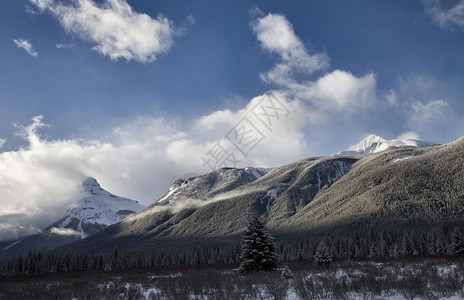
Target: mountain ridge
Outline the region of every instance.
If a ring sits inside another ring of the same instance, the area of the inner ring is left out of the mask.
[[[182,207],[173,211],[168,205],[153,204],[144,211],[104,229],[88,238],[58,249],[64,251],[71,248],[80,250],[91,249],[97,251],[109,252],[115,247],[124,250],[134,250],[133,245],[137,245],[137,249],[179,249],[203,243],[235,243],[242,234],[250,214],[257,214],[261,217],[270,231],[281,241],[285,241],[322,234],[360,230],[388,228],[409,228],[413,226],[435,226],[451,222],[459,222],[464,214],[464,191],[456,187],[464,183],[464,138],[449,144],[432,146],[406,146],[392,147],[379,152],[350,156],[311,157],[279,167],[254,180],[217,193],[208,198],[196,198],[203,204]],[[236,173],[241,170],[228,168],[202,175],[210,184],[202,187],[209,192],[216,172]]]

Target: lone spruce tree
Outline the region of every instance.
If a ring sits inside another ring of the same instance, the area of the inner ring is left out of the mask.
[[[240,260],[241,262],[239,270],[243,273],[247,273],[255,271],[273,271],[276,267],[277,256],[275,252],[275,245],[265,229],[264,226],[257,216],[253,216],[248,224],[243,243]]]

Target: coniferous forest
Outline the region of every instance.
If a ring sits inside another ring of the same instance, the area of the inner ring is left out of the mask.
[[[276,259],[279,263],[285,263],[301,261],[313,261],[321,255],[320,249],[324,247],[324,254],[330,259],[394,258],[416,256],[425,257],[464,256],[464,237],[462,227],[449,228],[444,227],[430,230],[418,229],[399,231],[388,231],[384,229],[380,231],[356,232],[348,235],[338,236],[325,236],[318,239],[303,239],[292,242],[284,243],[274,240]],[[243,241],[238,240],[236,244],[231,246],[221,245],[198,245],[190,249],[173,251],[134,251],[122,252],[116,248],[110,253],[65,252],[61,253],[46,252],[32,253],[7,260],[0,261],[0,273],[4,276],[27,274],[37,274],[99,270],[105,271],[134,269],[146,267],[169,266],[194,266],[212,264],[239,264],[241,260],[241,252]]]

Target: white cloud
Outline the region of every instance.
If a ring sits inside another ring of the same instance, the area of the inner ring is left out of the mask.
[[[464,0],[461,0],[452,6],[448,8],[443,8],[442,1],[438,0],[423,0],[426,10],[431,16],[435,22],[436,22],[443,28],[449,27],[455,25],[461,27],[461,29],[464,29]]]
[[[390,106],[397,106],[399,105],[399,101],[397,92],[393,89],[390,89],[384,96],[384,97],[387,101]]]
[[[270,52],[279,56],[280,62],[274,68],[267,72],[260,75],[261,79],[266,82],[282,85],[288,84],[292,82],[292,77],[297,73],[310,74],[318,70],[327,68],[329,64],[327,55],[319,53],[309,55],[301,40],[295,35],[292,24],[282,15],[276,14],[270,14],[253,20],[251,24],[253,32],[255,33],[262,48]]]
[[[336,70],[327,74],[320,78],[315,82],[310,82],[303,84],[296,84],[291,87],[297,97],[307,100],[317,108],[325,112],[341,112],[348,115],[355,111],[366,109],[373,105],[376,98],[375,93],[376,82],[374,74],[369,74],[362,77],[357,77],[347,71]]]
[[[423,138],[428,141],[440,143],[449,142],[449,137],[453,137],[455,139],[461,136],[464,129],[464,119],[453,111],[449,103],[441,99],[424,102],[415,100],[410,103],[407,115],[407,126],[413,131],[418,133]]]
[[[430,121],[437,119],[441,120],[445,115],[451,111],[448,102],[441,100],[433,100],[425,103],[418,101],[413,101],[411,104],[411,119],[415,120]]]
[[[1,149],[4,145],[6,141],[6,139],[0,139],[0,147]]]
[[[409,139],[416,140],[420,140],[420,136],[416,133],[411,131],[408,131],[401,134],[401,135],[396,138],[396,140],[401,140],[399,141],[407,140],[411,140]]]
[[[129,61],[133,60],[144,63],[155,61],[160,55],[167,52],[172,48],[175,36],[183,33],[185,30],[176,28],[172,21],[161,15],[154,18],[142,13],[136,13],[125,0],[105,0],[102,4],[98,4],[91,0],[70,0],[71,3],[52,0],[28,0],[38,8],[40,12],[48,11],[57,18],[67,32],[79,36],[83,39],[95,44],[93,49],[105,56],[109,56],[113,61],[123,58]],[[187,23],[192,23],[193,17],[188,17]]]
[[[57,49],[71,49],[75,48],[75,44],[73,43],[57,43],[56,46]]]
[[[39,53],[37,52],[29,41],[30,40],[20,39],[13,39],[14,43],[16,44],[18,48],[24,49],[27,53],[34,57],[38,57]]]
[[[299,75],[309,75],[316,71],[323,70],[329,67],[329,57],[324,53],[309,54],[303,43],[295,33],[292,24],[281,14],[269,14],[268,15],[254,19],[251,24],[261,47],[268,52],[278,55],[279,60],[271,70],[260,75],[263,82],[272,83],[278,85],[281,92],[289,99],[300,100],[311,106],[305,108],[307,116],[311,117],[310,122],[315,124],[327,122],[329,115],[349,116],[354,113],[365,110],[373,106],[376,101],[376,80],[374,74],[370,73],[361,77],[357,77],[349,72],[341,70],[335,70],[326,74],[315,81],[303,81]]]
[[[70,228],[60,228],[54,227],[49,231],[54,234],[68,236],[81,236],[82,234],[83,233],[74,230]]]

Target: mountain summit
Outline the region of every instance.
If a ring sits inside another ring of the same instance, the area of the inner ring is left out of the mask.
[[[386,140],[381,137],[374,134],[371,134],[357,144],[349,147],[348,150],[342,151],[337,153],[337,155],[356,155],[372,153],[377,153],[385,150],[391,147],[398,147],[411,146],[415,147],[430,146],[435,145],[435,144],[414,139],[410,138],[399,138],[391,140]]]
[[[80,190],[79,200],[69,207],[65,213],[64,217],[48,226],[36,234],[19,240],[0,250],[0,257],[7,257],[27,253],[30,251],[46,251],[86,237],[97,232],[106,227],[120,221],[129,215],[142,211],[145,207],[136,201],[115,195],[103,189],[96,179],[89,177],[83,181]]]
[[[117,196],[101,188],[101,187],[95,178],[87,178],[82,183],[82,198],[67,210],[65,218],[57,223],[54,228],[62,228],[67,229],[70,234],[72,229],[76,235],[80,234],[82,238],[96,232],[105,227],[120,221],[128,215],[139,212],[146,207],[133,200]]]

